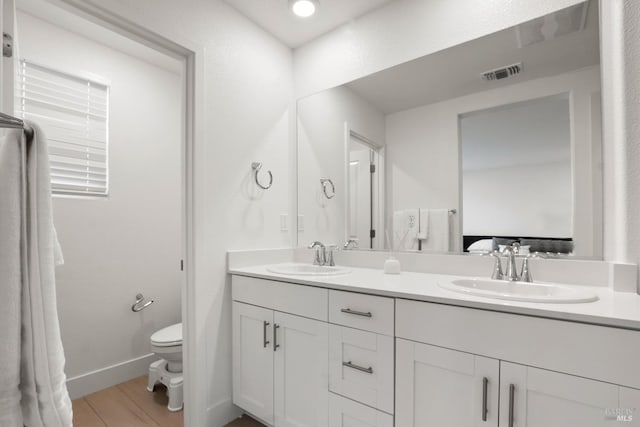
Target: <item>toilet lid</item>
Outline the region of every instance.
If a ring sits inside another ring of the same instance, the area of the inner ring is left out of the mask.
[[[182,323],[178,323],[164,328],[159,330],[152,335],[150,339],[152,344],[158,346],[165,346],[182,345]]]

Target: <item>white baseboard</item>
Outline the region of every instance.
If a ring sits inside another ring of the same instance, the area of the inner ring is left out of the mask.
[[[241,410],[232,403],[232,399],[229,397],[215,403],[211,406],[207,408],[207,426],[215,427],[224,426],[237,418],[242,414]]]
[[[67,379],[67,386],[71,399],[76,399],[92,393],[129,380],[148,373],[149,364],[160,358],[156,355],[152,353],[146,355],[80,375]]]

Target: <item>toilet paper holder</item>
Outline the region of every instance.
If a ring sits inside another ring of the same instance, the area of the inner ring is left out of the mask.
[[[136,296],[136,302],[132,305],[131,310],[134,312],[139,312],[143,310],[152,304],[154,301],[153,299],[149,300],[145,303],[141,305],[140,305],[144,300],[145,299],[143,295],[144,294],[138,293]]]

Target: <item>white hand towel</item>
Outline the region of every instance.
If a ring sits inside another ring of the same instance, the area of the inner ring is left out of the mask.
[[[422,250],[432,252],[444,252],[449,251],[450,245],[450,217],[448,209],[431,209],[429,213],[429,237],[422,243]]]
[[[55,264],[56,243],[52,214],[48,152],[45,138],[41,130],[34,124],[30,124],[34,131],[33,140],[27,144],[27,192],[25,218],[28,224],[28,233],[26,237],[26,276],[23,281],[22,304],[22,367],[20,388],[22,395],[22,410],[25,424],[30,427],[72,427],[72,408],[66,385],[66,377],[64,371],[65,360],[60,333],[57,311],[54,268]]]
[[[21,211],[22,131],[10,131],[5,138],[0,139],[0,306],[0,426],[13,427],[23,427],[23,420],[20,403],[20,348],[21,312],[20,308],[22,279],[21,266]]]

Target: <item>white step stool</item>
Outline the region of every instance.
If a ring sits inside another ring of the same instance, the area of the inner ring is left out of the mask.
[[[167,394],[169,398],[168,406],[168,410],[174,412],[179,411],[183,409],[183,372],[174,373],[167,370],[167,360],[161,359],[150,365],[149,370],[147,391],[153,392],[156,384],[161,383],[165,385],[167,389]]]

